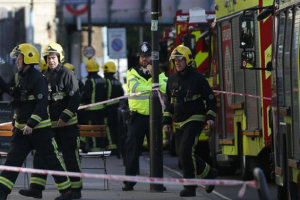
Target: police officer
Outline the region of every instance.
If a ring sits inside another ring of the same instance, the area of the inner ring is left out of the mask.
[[[213,92],[204,76],[196,71],[192,68],[193,63],[192,54],[189,48],[180,44],[173,51],[169,59],[173,61],[176,72],[170,76],[167,83],[166,96],[166,108],[164,111],[164,115],[163,122],[165,131],[169,132],[171,128],[171,116],[173,116],[174,126],[176,129],[175,139],[176,151],[182,166],[184,178],[201,178],[212,179],[217,177],[218,171],[211,167],[195,154],[195,148],[198,142],[199,135],[202,131],[205,120],[209,126],[213,126],[216,115],[216,100]],[[180,193],[180,196],[187,197],[196,196],[196,185],[185,186]],[[205,189],[207,193],[211,193],[215,186],[206,186]]]
[[[109,129],[110,136],[108,149],[112,149],[113,151],[118,158],[120,157],[120,137],[118,134],[119,127],[118,120],[118,109],[120,105],[120,101],[118,100],[110,103],[106,104],[106,112],[107,122]],[[120,81],[115,78],[114,75],[116,72],[116,66],[114,62],[110,61],[103,64],[105,65],[101,66],[103,67],[104,75],[106,81],[107,89],[107,99],[111,99],[122,96],[124,95],[124,91],[120,82]]]
[[[67,171],[74,172],[81,172],[81,165],[79,159],[79,133],[77,125],[77,118],[76,114],[80,101],[78,85],[76,78],[73,72],[65,67],[62,66],[65,58],[63,48],[57,43],[52,42],[46,46],[43,51],[43,55],[49,67],[45,72],[45,75],[48,81],[48,88],[49,94],[48,99],[50,116],[52,125],[52,129],[55,133],[55,139],[62,152]],[[32,174],[30,181],[30,188],[20,190],[19,193],[25,196],[34,197],[38,194],[41,196],[42,192],[45,188],[47,176],[38,174]],[[81,199],[82,179],[78,177],[70,177],[72,189],[72,199]],[[34,168],[42,169],[46,169],[46,165],[40,158],[40,154],[37,152],[34,156]]]
[[[128,99],[129,103],[128,130],[126,142],[126,146],[125,167],[126,165],[125,174],[128,175],[136,175],[139,170],[139,157],[141,153],[142,149],[143,142],[145,137],[149,138],[150,123],[149,114],[149,95],[151,94],[147,93],[142,95],[129,97]],[[151,74],[152,72],[150,63],[151,59],[151,47],[149,43],[143,42],[141,45],[138,54],[140,67],[136,68],[132,68],[127,71],[127,88],[129,94],[146,90],[152,90],[152,78]],[[163,73],[159,73],[159,80],[160,88],[161,92],[165,93],[167,78]],[[124,191],[131,191],[136,183],[137,182],[124,181],[124,187],[121,189]]]
[[[107,99],[107,92],[105,80],[100,76],[98,74],[99,68],[99,64],[93,60],[88,60],[86,65],[86,69],[88,73],[87,80],[86,79],[82,97],[82,103],[86,105],[103,101]],[[87,123],[91,125],[104,125],[104,108],[105,108],[103,104],[87,108],[86,108],[84,112],[85,120],[87,120]],[[97,151],[101,148],[105,148],[108,144],[107,139],[96,137],[98,138],[88,138],[88,143],[87,148],[88,150]]]
[[[13,99],[11,104],[15,110],[15,113],[13,123],[13,129],[14,133],[12,139],[10,149],[5,164],[7,166],[21,167],[29,152],[34,149],[41,155],[41,159],[45,162],[49,169],[54,170],[64,171],[63,165],[57,151],[57,146],[54,138],[54,134],[51,130],[51,122],[47,111],[48,101],[48,94],[47,81],[43,75],[33,67],[39,62],[39,55],[38,51],[33,45],[24,43],[15,47],[9,55],[13,58],[17,58],[16,63],[18,67],[20,78],[16,86],[11,89],[11,94]],[[8,195],[11,191],[17,178],[18,172],[2,171],[0,177],[0,200],[6,200]],[[65,176],[54,176],[55,181],[61,194],[56,200],[67,200],[71,199],[71,184],[69,178]],[[34,197],[38,198],[42,198],[41,194]]]

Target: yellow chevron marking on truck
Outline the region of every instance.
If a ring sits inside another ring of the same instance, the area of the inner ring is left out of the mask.
[[[205,52],[199,51],[195,57],[196,67],[198,68],[208,57],[208,52]]]

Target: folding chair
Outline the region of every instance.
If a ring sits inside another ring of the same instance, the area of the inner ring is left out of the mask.
[[[0,137],[3,138],[11,138],[13,134],[12,130],[11,132],[12,126],[11,124],[7,124],[9,125],[0,126]],[[4,151],[0,151],[0,163],[2,166],[2,159],[7,157],[8,149],[9,151],[9,146],[7,146],[7,148],[0,149]],[[24,173],[24,187],[26,187],[26,183],[27,183],[27,187],[29,187],[29,180],[28,173]],[[26,169],[26,158],[23,164]]]
[[[78,125],[79,133],[81,137],[98,137],[105,138],[106,136],[106,125]],[[103,162],[103,167],[82,167],[82,169],[103,169],[105,174],[107,174],[106,163],[106,157],[110,156],[111,152],[112,151],[106,151],[104,148],[104,150],[96,152],[80,153],[80,158],[82,161],[82,158],[102,158]],[[109,189],[108,180],[109,179],[104,179],[104,189]]]

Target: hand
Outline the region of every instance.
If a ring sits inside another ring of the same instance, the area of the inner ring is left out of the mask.
[[[23,135],[28,135],[32,134],[33,129],[30,127],[26,125],[24,128],[23,133]]]
[[[163,128],[164,129],[166,133],[170,133],[171,131],[171,126],[169,125],[164,125]]]
[[[212,128],[214,125],[214,121],[212,120],[207,120],[207,124],[209,128]]]
[[[62,120],[60,118],[57,123],[57,127],[64,127],[66,124],[67,123]]]
[[[153,73],[152,66],[151,64],[148,64],[146,70],[147,68],[147,70],[151,75],[152,77]]]

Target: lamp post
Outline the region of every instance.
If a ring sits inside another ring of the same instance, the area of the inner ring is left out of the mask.
[[[158,91],[152,91],[150,98],[150,177],[163,178],[163,159],[162,138],[162,108],[159,100]],[[154,85],[159,83],[159,56],[158,33],[158,22],[159,10],[158,8],[159,4],[159,0],[151,0],[151,24],[152,50],[151,54],[153,74],[152,80]],[[164,188],[162,184],[150,184],[150,191],[155,192],[163,192]]]

